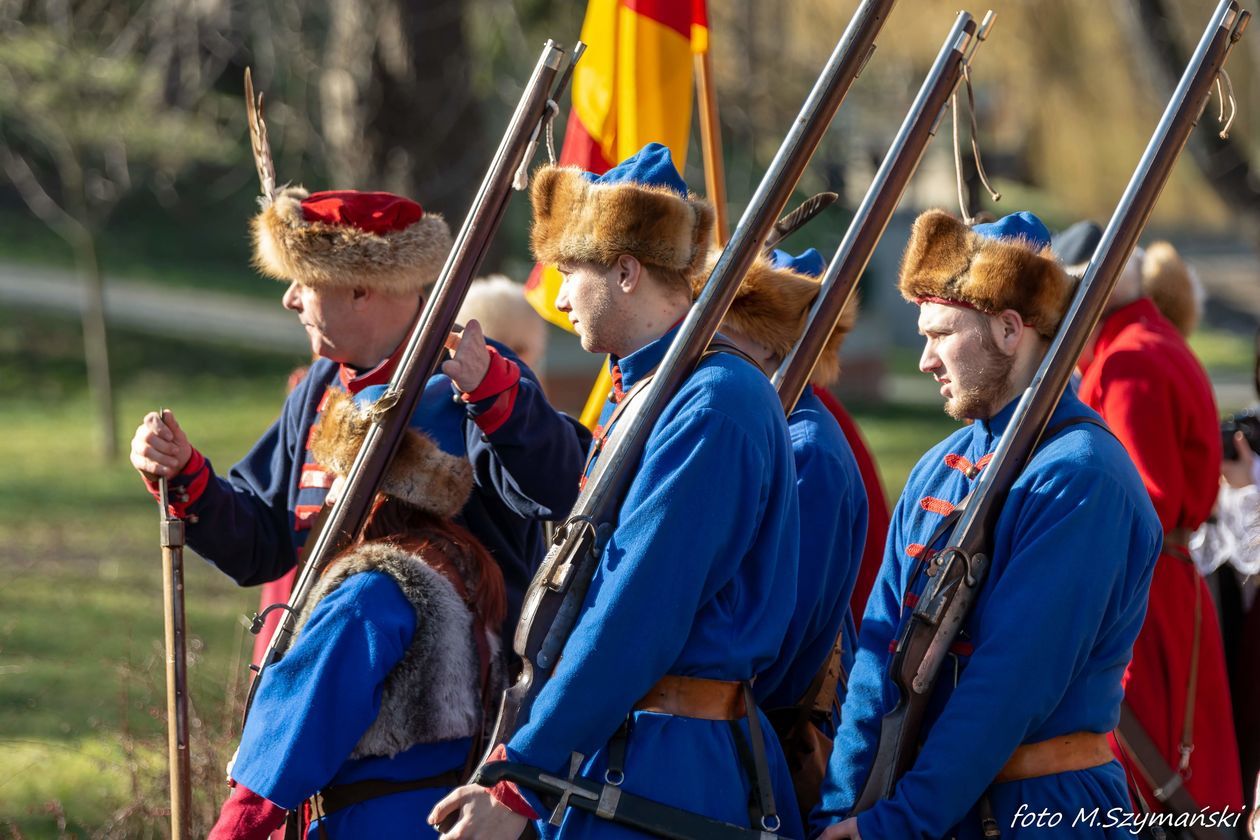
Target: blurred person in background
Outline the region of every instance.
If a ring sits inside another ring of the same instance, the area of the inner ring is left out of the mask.
[[[1146,253],[1136,248],[1122,271],[1101,320],[1081,357],[1081,400],[1099,412],[1133,459],[1158,514],[1164,532],[1163,549],[1152,579],[1148,611],[1125,680],[1125,702],[1172,772],[1179,776],[1196,805],[1214,810],[1242,808],[1242,787],[1232,705],[1228,687],[1221,630],[1209,589],[1194,563],[1189,548],[1191,534],[1209,518],[1219,489],[1222,445],[1214,393],[1206,372],[1178,329],[1159,309],[1142,287]],[[1093,222],[1081,222],[1064,232],[1056,243],[1057,254],[1071,273],[1083,273],[1103,233]],[[1118,756],[1126,763],[1144,801],[1154,808],[1162,807],[1153,790],[1170,790],[1161,768],[1146,767],[1112,741]],[[1166,272],[1166,285],[1181,280],[1178,293],[1160,292],[1164,300],[1194,301],[1187,271]],[[1156,254],[1167,264],[1170,246],[1160,245]],[[1190,327],[1195,319],[1187,315],[1177,320]]]
[[[1260,329],[1255,334],[1255,362],[1253,381],[1257,401],[1247,410],[1237,413],[1222,424],[1222,443],[1226,457],[1222,459],[1220,486],[1213,514],[1195,534],[1190,545],[1197,567],[1214,585],[1220,611],[1245,791],[1251,796],[1247,807],[1257,808],[1253,782],[1260,773],[1260,610],[1257,606],[1260,583],[1260,458],[1257,454],[1260,444]]]
[[[508,347],[536,374],[542,377],[548,340],[548,325],[525,299],[523,285],[500,273],[474,280],[457,317],[457,321],[462,324],[477,319],[485,333]]]

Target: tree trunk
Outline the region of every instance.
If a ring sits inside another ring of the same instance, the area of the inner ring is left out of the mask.
[[[331,21],[325,67],[320,81],[324,132],[328,148],[329,166],[337,188],[390,190],[409,196],[427,207],[452,215],[462,212],[476,185],[485,157],[480,120],[470,85],[472,73],[464,31],[464,12],[460,0],[362,0],[352,3],[330,2]]]
[[[94,237],[89,231],[75,234],[73,245],[78,265],[84,284],[81,314],[90,398],[95,410],[101,455],[107,461],[114,461],[119,455],[117,425],[108,354],[107,330],[104,307],[104,280],[97,254]]]
[[[1192,133],[1188,144],[1193,157],[1206,181],[1225,205],[1236,217],[1253,242],[1260,246],[1260,174],[1249,160],[1244,146],[1235,139],[1221,139],[1213,110],[1215,106],[1210,101],[1197,129]],[[1132,40],[1141,45],[1146,64],[1153,69],[1162,87],[1170,90],[1176,85],[1189,59],[1189,53],[1174,30],[1174,23],[1166,0],[1117,0],[1115,6],[1122,24]]]

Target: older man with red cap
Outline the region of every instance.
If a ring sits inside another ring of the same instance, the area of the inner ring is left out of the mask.
[[[1143,290],[1144,256],[1140,250],[1130,258],[1081,363],[1080,399],[1100,413],[1132,457],[1158,514],[1164,535],[1162,552],[1153,577],[1148,611],[1125,681],[1125,701],[1141,733],[1120,727],[1129,749],[1116,751],[1131,768],[1142,796],[1151,806],[1171,808],[1168,796],[1183,784],[1196,806],[1217,809],[1242,807],[1241,773],[1220,628],[1211,595],[1193,563],[1188,546],[1191,534],[1209,518],[1218,493],[1222,447],[1216,403],[1208,376],[1176,327]],[[1067,230],[1058,246],[1062,260],[1069,266],[1089,261],[1093,247],[1079,247],[1095,229],[1087,221]],[[1181,273],[1177,289],[1159,288],[1162,297],[1192,303],[1194,294],[1188,273]],[[1165,766],[1157,767],[1139,744],[1148,738]],[[1177,318],[1188,326],[1190,316]]]
[[[207,458],[193,446],[171,411],[147,414],[133,438],[131,460],[153,492],[157,475],[170,478],[174,512],[186,520],[188,545],[242,585],[264,584],[263,605],[287,600],[303,546],[334,476],[309,453],[310,434],[333,391],[357,392],[390,381],[408,335],[450,249],[450,235],[445,221],[409,199],[386,193],[331,191],[310,193],[298,186],[277,190],[253,221],[254,260],[260,272],[288,283],[282,302],[303,324],[317,361],[285,402],[279,418],[225,478],[216,474]],[[507,632],[514,625],[524,591],[542,555],[542,520],[563,515],[574,502],[584,442],[575,422],[550,408],[534,375],[506,348],[485,340],[475,320],[450,340],[455,354],[425,386],[416,419],[445,452],[469,459],[474,469],[474,491],[457,519],[479,538],[503,570],[508,592]]]
[[[976,484],[1015,413],[1018,397],[1031,383],[1068,304],[1071,281],[1049,252],[1049,233],[1034,215],[1022,212],[972,229],[939,210],[917,218],[901,268],[900,292],[919,306],[918,328],[926,341],[919,368],[939,382],[947,414],[968,424],[928,452],[913,469],[893,516],[883,565],[862,621],[855,663],[815,826],[824,839],[986,838],[996,826],[1003,838],[1128,837],[1128,830],[1108,816],[1130,810],[1123,769],[1111,754],[1106,735],[1119,719],[1123,675],[1145,611],[1146,595],[1160,542],[1159,524],[1138,475],[1120,443],[1070,390],[1051,413],[1039,447],[1012,486],[994,528],[989,573],[953,647],[926,713],[921,748],[891,795],[859,814],[853,814],[879,748],[881,720],[898,702],[888,669],[902,629],[934,571],[930,559],[946,545],[952,519]]]

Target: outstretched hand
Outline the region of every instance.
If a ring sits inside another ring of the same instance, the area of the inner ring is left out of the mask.
[[[461,333],[452,331],[444,344],[453,357],[442,363],[441,372],[448,376],[461,392],[468,393],[475,391],[485,378],[490,366],[490,353],[487,347],[482,329],[478,321],[474,319],[470,319]]]
[[[192,446],[170,410],[164,410],[160,417],[157,412],[151,412],[146,415],[136,431],[131,444],[130,462],[139,472],[152,479],[177,476],[192,457]]]

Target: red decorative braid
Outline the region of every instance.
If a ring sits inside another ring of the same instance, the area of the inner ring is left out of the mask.
[[[929,496],[921,498],[919,503],[920,507],[926,511],[944,516],[948,515],[953,512],[955,505],[945,500]]]

